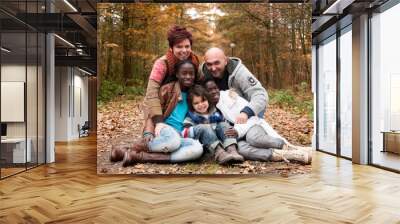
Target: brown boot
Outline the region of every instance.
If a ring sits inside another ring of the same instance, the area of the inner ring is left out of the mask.
[[[122,165],[125,167],[139,162],[140,163],[148,162],[155,163],[167,163],[171,161],[170,158],[170,154],[160,153],[153,153],[141,151],[140,152],[134,151],[127,151],[124,156]]]
[[[244,157],[237,152],[237,145],[235,144],[233,144],[231,145],[226,148],[226,152],[232,155],[235,161],[242,162],[244,161]]]
[[[143,151],[147,152],[148,150],[148,146],[145,142],[143,138],[142,138],[137,141],[133,142],[130,147],[131,147],[130,149],[134,151],[141,152],[139,151]]]
[[[221,146],[217,146],[217,147],[215,151],[215,160],[221,165],[229,163],[235,161],[235,160],[231,154],[226,152]]]
[[[111,162],[115,162],[122,161],[124,157],[125,153],[125,152],[129,150],[129,145],[125,144],[119,145],[112,145],[111,153],[110,156],[110,160]]]
[[[130,150],[139,152],[142,151],[148,151],[148,148],[146,144],[143,139],[141,139],[132,143],[127,143],[115,145],[112,145],[112,148],[110,156],[110,160],[111,162],[115,162],[122,161],[124,157],[125,152]]]
[[[311,163],[311,158],[307,152],[302,150],[274,150],[272,154],[271,160],[274,161],[283,161],[287,162],[292,161],[298,162],[306,165]]]

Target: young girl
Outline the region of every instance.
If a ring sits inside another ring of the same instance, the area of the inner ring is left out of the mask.
[[[193,87],[196,76],[196,66],[189,60],[185,60],[178,62],[175,66],[176,75],[176,80],[162,86],[158,96],[161,103],[162,116],[163,116],[162,122],[158,123],[160,130],[158,133],[152,118],[148,115],[150,114],[145,115],[146,120],[143,129],[143,137],[131,144],[121,144],[113,145],[110,157],[111,162],[123,161],[122,166],[127,166],[139,162],[172,163],[190,161],[195,160],[201,157],[203,153],[203,147],[198,140],[187,138],[181,138],[180,133],[184,128],[183,123],[189,108],[187,97],[189,88]],[[144,107],[146,113],[148,108]]]
[[[224,131],[230,127],[228,123],[226,123],[224,118],[221,113],[216,109],[215,105],[210,104],[210,97],[205,89],[201,85],[196,85],[189,90],[188,99],[189,110],[186,118],[184,122],[184,129],[182,132],[182,136],[197,139],[205,146],[211,154],[215,154],[215,159],[221,164],[235,161],[244,162],[243,156],[237,153],[237,143],[236,138],[229,138],[225,136]]]

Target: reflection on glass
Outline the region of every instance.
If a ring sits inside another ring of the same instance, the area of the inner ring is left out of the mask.
[[[341,145],[340,149],[341,151],[341,155],[352,159],[352,37],[351,26],[344,30],[340,38],[340,70],[341,68],[340,77],[340,109],[341,131]]]
[[[38,43],[38,37],[36,32],[28,32],[27,35],[27,51],[28,55],[27,68],[27,97],[26,101],[27,105],[27,141],[31,152],[30,154],[31,158],[27,164],[28,168],[33,167],[37,165],[38,148],[37,135],[37,102],[37,79],[38,69],[37,65],[38,61],[38,51],[37,47]]]
[[[45,74],[44,70],[45,66],[45,56],[46,58],[45,49],[45,35],[40,33],[39,32],[38,39],[39,37],[38,44],[38,75],[37,80],[38,84],[37,89],[38,87],[38,106],[37,104],[38,110],[38,131],[37,142],[38,140],[37,146],[38,152],[37,161],[39,165],[45,163]]]
[[[1,119],[2,124],[6,124],[7,128],[6,136],[1,141],[1,151],[2,171],[1,169],[2,178],[22,171],[26,169],[26,162],[31,160],[30,141],[27,145],[26,136],[25,101],[26,81],[26,33],[2,33],[1,38],[1,42],[2,46],[6,46],[9,52],[2,51],[1,72]]]
[[[400,157],[398,153],[386,152],[381,152],[386,150],[383,144],[383,132],[386,132],[400,129],[400,110],[399,106],[400,84],[400,64],[398,60],[398,54],[400,51],[400,45],[398,40],[400,39],[400,31],[394,28],[400,20],[400,6],[399,4],[383,12],[373,16],[371,20],[372,30],[372,78],[371,82],[372,94],[371,104],[372,132],[372,163],[393,169],[400,170]],[[396,143],[399,150],[400,152],[400,143]],[[394,135],[400,138],[400,133]]]
[[[39,17],[31,13],[42,13],[46,11],[45,0],[35,1],[7,1],[1,4],[2,8],[19,18],[19,21],[0,11],[0,18],[7,20],[7,23],[2,23],[0,28],[1,36],[1,58],[0,62],[1,68],[1,116],[2,138],[0,149],[0,177],[3,178],[43,163],[45,162],[45,59],[46,55],[45,50],[45,35],[40,33],[31,26],[27,26],[21,21],[28,20],[34,24]]]
[[[336,43],[335,36],[333,36],[319,46],[318,51],[318,115],[319,119],[318,126],[318,148],[321,150],[332,153],[336,153]]]
[[[396,130],[396,131],[400,130],[400,101],[398,97],[399,95],[400,97],[400,73],[398,74],[391,74],[390,87],[390,130]]]

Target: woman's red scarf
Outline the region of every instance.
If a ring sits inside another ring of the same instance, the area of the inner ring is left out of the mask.
[[[168,76],[174,75],[175,74],[174,67],[175,69],[175,64],[179,62],[179,59],[173,54],[172,49],[169,49],[166,54],[167,65],[168,69]],[[199,66],[199,60],[197,56],[191,52],[188,59],[192,61],[192,62],[195,66],[196,72]]]

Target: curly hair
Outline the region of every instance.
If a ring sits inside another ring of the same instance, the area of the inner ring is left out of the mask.
[[[186,59],[187,60],[179,61],[179,62],[175,64],[174,69],[176,73],[175,76],[175,78],[181,66],[185,64],[189,64],[193,66],[195,73],[195,79],[196,81],[198,77],[196,76],[198,76],[197,73],[197,68],[195,64],[190,60]]]
[[[170,28],[167,35],[168,39],[169,47],[171,48],[176,44],[186,39],[189,39],[190,43],[191,46],[192,44],[192,34],[184,27],[183,27],[175,25],[174,26]]]

